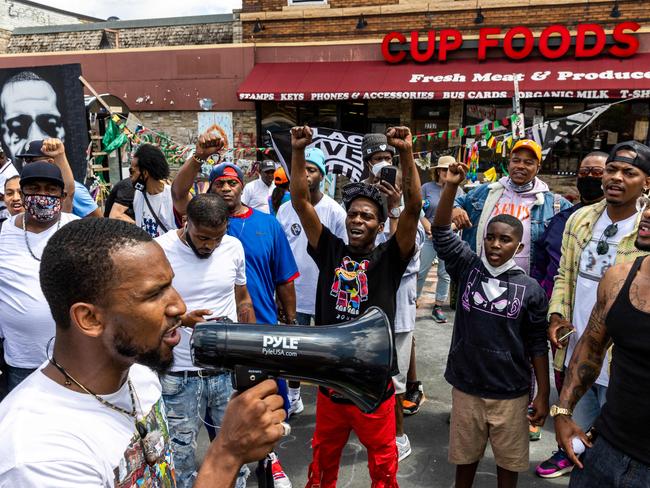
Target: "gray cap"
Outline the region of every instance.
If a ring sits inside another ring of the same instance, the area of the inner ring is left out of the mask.
[[[361,146],[362,158],[364,162],[371,158],[372,155],[378,152],[390,152],[394,156],[396,152],[394,148],[388,144],[386,136],[384,134],[376,133],[372,133],[364,135]]]

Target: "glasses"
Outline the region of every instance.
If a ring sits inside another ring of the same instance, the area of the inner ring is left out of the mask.
[[[27,139],[30,130],[35,121],[41,131],[51,137],[58,137],[58,131],[62,126],[61,117],[53,114],[41,114],[34,118],[29,115],[21,115],[7,120],[6,123],[8,130],[11,135],[15,135],[20,139]]]
[[[581,167],[578,171],[578,176],[582,177],[586,177],[590,175],[590,174],[594,176],[595,177],[602,177],[604,173],[604,168],[602,167]]]
[[[604,255],[608,253],[609,249],[609,245],[606,238],[610,238],[616,235],[618,231],[618,227],[616,223],[612,223],[606,227],[597,244],[596,251],[598,255]]]

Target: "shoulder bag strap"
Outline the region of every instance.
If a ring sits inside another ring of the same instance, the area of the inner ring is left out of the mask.
[[[148,199],[146,190],[141,190],[143,194],[144,199],[150,212],[154,218],[157,224],[165,233],[168,232],[168,228],[163,224],[159,217],[153,209]]]

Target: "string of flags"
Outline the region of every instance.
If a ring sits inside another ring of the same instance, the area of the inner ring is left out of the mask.
[[[485,124],[472,125],[460,128],[442,131],[414,134],[412,137],[412,142],[414,143],[421,139],[426,138],[427,142],[435,138],[438,139],[447,139],[447,140],[458,137],[465,137],[469,136],[476,137],[483,135],[488,136],[484,138],[487,140],[492,136],[491,131],[493,131],[503,127],[507,127],[513,123],[517,116],[515,113],[513,115]]]

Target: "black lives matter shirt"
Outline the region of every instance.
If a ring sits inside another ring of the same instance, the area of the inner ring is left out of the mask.
[[[399,248],[394,237],[376,247],[370,253],[358,254],[351,250],[343,240],[333,235],[324,225],[317,250],[308,245],[308,253],[314,260],[319,270],[316,295],[315,322],[319,325],[335,324],[357,319],[373,306],[381,308],[387,316],[393,329],[396,310],[396,294],[402,276],[411,258],[403,259],[400,255]]]

